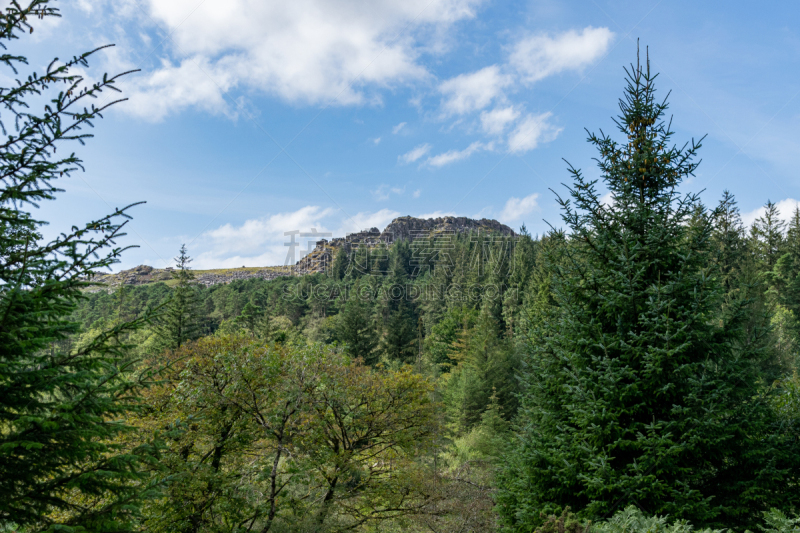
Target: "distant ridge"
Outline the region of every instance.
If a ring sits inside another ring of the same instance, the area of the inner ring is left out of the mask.
[[[295,265],[295,270],[300,274],[324,272],[331,263],[337,250],[343,246],[348,251],[353,245],[370,247],[380,244],[390,244],[400,241],[412,241],[418,238],[424,238],[434,235],[456,234],[474,232],[492,233],[507,236],[517,235],[510,227],[492,219],[473,219],[466,217],[449,216],[425,219],[408,216],[396,217],[382,232],[376,227],[359,232],[349,234],[345,237],[334,238],[329,241],[325,239],[316,242],[315,248]]]
[[[448,216],[436,218],[424,219],[407,216],[396,218],[385,228],[381,235],[387,237],[392,236],[392,242],[400,240],[413,240],[421,236],[427,236],[430,232],[443,233],[447,232],[462,233],[473,231],[481,231],[510,236],[514,236],[515,232],[508,226],[501,223],[496,220],[483,218],[479,220],[463,217]]]
[[[292,266],[247,267],[200,270],[194,270],[198,284],[207,286],[228,283],[237,280],[253,278],[272,279],[279,277],[324,272],[331,263],[337,250],[343,246],[348,251],[353,245],[369,247],[401,241],[410,241],[431,236],[475,232],[482,232],[507,236],[517,235],[510,227],[492,219],[477,219],[449,216],[425,219],[408,216],[396,217],[383,231],[375,227],[328,240],[324,239],[316,242],[313,250]],[[145,265],[141,265],[131,269],[112,274],[99,275],[96,280],[106,284],[106,289],[98,288],[89,290],[112,290],[123,285],[141,285],[162,282],[170,283],[172,279],[171,272],[172,268],[158,269]]]

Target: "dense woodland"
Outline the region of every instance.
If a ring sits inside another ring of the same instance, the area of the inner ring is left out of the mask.
[[[589,134],[602,179],[593,182],[572,166],[561,193],[562,221],[546,235],[533,236],[523,226],[516,237],[479,233],[440,235],[381,247],[340,250],[328,272],[268,280],[252,279],[205,287],[194,283],[189,249],[178,250],[173,282],[108,289],[93,281],[125,252],[114,244],[129,222],[128,207],[45,242],[31,206],[57,198],[56,181],[81,167],[76,155],[55,157],[55,141],[86,140],[83,128],[103,112],[86,100],[115,89],[113,76],[87,86],[78,74],[92,51],[1,91],[2,121],[8,137],[0,153],[0,531],[296,532],[379,531],[597,533],[710,530],[797,532],[800,525],[800,212],[780,213],[771,201],[751,227],[745,226],[732,193],[708,204],[680,186],[696,170],[700,142],[673,141],[666,100],[659,96],[647,60],[629,65],[614,136]],[[36,18],[58,15],[46,0],[35,0],[25,7],[14,4],[1,13],[0,40],[10,46],[29,33]],[[52,100],[39,116],[25,102],[46,93]],[[0,60],[9,69],[23,68],[25,58],[4,52]]]

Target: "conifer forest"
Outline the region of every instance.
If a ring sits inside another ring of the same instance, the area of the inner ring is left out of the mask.
[[[39,69],[20,54],[36,20],[59,15],[49,0],[13,2],[0,15],[2,129],[0,209],[0,532],[121,532],[184,533],[381,532],[631,533],[709,531],[797,533],[800,523],[800,210],[785,214],[765,197],[763,215],[745,225],[733,191],[713,200],[689,183],[703,155],[702,131],[693,139],[678,138],[663,79],[652,68],[644,43],[628,65],[619,65],[619,113],[603,124],[587,124],[586,159],[594,158],[592,173],[567,163],[551,192],[562,215],[544,235],[515,227],[513,235],[474,231],[439,233],[367,247],[339,247],[325,271],[205,285],[196,282],[190,246],[177,250],[169,281],[109,287],[98,279],[128,251],[117,243],[134,222],[135,204],[96,220],[79,219],[53,239],[45,238],[36,205],[59,201],[61,180],[81,171],[80,149],[109,106],[125,106],[116,73],[88,82],[81,74],[100,48]]]

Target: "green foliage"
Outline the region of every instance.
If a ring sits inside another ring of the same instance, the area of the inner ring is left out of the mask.
[[[376,350],[378,342],[375,325],[370,312],[369,303],[360,297],[357,291],[353,291],[350,298],[345,305],[337,323],[336,338],[344,344],[346,352],[354,358],[360,358],[367,364],[371,365],[377,362]]]
[[[723,533],[727,530],[709,529],[696,529],[688,522],[684,520],[678,520],[670,522],[667,516],[648,516],[635,506],[631,505],[622,510],[616,512],[610,519],[593,524],[581,520],[566,508],[560,516],[550,515],[544,521],[543,525],[536,529],[536,533],[693,533]],[[763,512],[763,519],[767,527],[758,523],[758,530],[770,533],[794,533],[800,530],[800,518],[789,518],[782,512],[774,508]]]
[[[477,461],[502,462],[503,456],[508,447],[511,435],[510,430],[510,424],[504,415],[502,408],[499,403],[496,394],[492,394],[488,404],[481,415],[480,421],[472,429],[453,439],[453,449],[444,456],[455,466],[459,466],[465,463]]]
[[[779,383],[779,394],[774,398],[776,408],[788,423],[792,423],[796,424],[800,417],[800,376],[796,369],[793,375],[785,378]]]
[[[200,334],[200,302],[194,276],[189,267],[191,260],[187,253],[186,248],[183,244],[176,259],[176,270],[171,274],[176,282],[156,329],[156,333],[160,341],[160,349],[173,350],[180,348],[185,342],[198,338]]]
[[[764,207],[765,211],[763,216],[757,218],[751,229],[751,240],[753,244],[752,248],[756,259],[762,266],[766,270],[771,270],[775,265],[782,254],[784,243],[784,236],[785,224],[779,217],[779,213],[776,205],[769,200]]]
[[[425,340],[426,349],[433,363],[448,368],[456,364],[458,357],[454,352],[458,349],[457,343],[465,333],[473,328],[479,313],[475,309],[465,306],[460,306],[449,309],[432,328],[429,336]]]
[[[725,190],[716,210],[712,213],[713,229],[711,240],[711,248],[716,257],[714,262],[718,265],[720,279],[725,291],[730,292],[734,289],[734,284],[739,274],[743,262],[746,258],[747,252],[746,247],[745,232],[736,200],[730,192]]]
[[[800,517],[790,518],[778,509],[773,508],[768,511],[763,512],[763,517],[768,527],[766,527],[759,525],[759,529],[767,533],[800,533]]]
[[[479,315],[473,329],[463,329],[455,342],[451,344],[450,360],[456,363],[440,379],[451,429],[457,434],[465,433],[481,421],[482,413],[493,400],[501,413],[508,418],[513,417],[517,409],[515,373],[518,368],[517,360],[507,340],[497,335],[495,321],[485,312]]]
[[[680,196],[676,191],[695,168],[696,143],[676,149],[663,118],[667,103],[656,101],[650,73],[634,67],[617,124],[628,140],[619,145],[606,135],[591,135],[611,204],[574,168],[570,200],[561,200],[567,229],[533,238],[523,225],[518,238],[489,234],[432,234],[412,242],[338,250],[330,272],[268,280],[252,279],[205,287],[193,283],[185,248],[181,250],[175,285],[123,286],[114,292],[82,293],[68,313],[83,327],[51,343],[66,353],[78,353],[109,328],[120,328],[117,343],[175,365],[164,385],[146,396],[151,410],[138,421],[142,436],[159,436],[169,445],[153,476],[170,482],[165,497],[147,507],[147,529],[155,531],[289,530],[496,531],[498,509],[507,531],[576,531],[630,503],[680,522],[648,517],[629,510],[597,528],[686,529],[685,517],[702,526],[752,528],[770,505],[792,513],[799,502],[800,449],[796,373],[800,335],[800,210],[786,228],[771,201],[751,229],[745,229],[733,195],[726,191],[718,207],[709,213],[695,195]],[[423,446],[384,449],[379,461],[337,435],[361,431],[374,409],[402,410],[413,404],[430,414],[421,396],[387,407],[398,390],[380,380],[403,380],[427,375],[436,386],[429,396],[443,403],[424,427],[445,428],[435,438],[417,433]],[[167,319],[156,328],[130,331],[125,323],[167,302]],[[7,227],[9,250],[23,250],[28,229]],[[288,437],[280,437],[272,424],[283,416]],[[132,451],[136,439],[118,436],[118,444]]]
[[[339,351],[318,345],[304,348],[265,343],[245,335],[200,339],[170,355],[174,363],[163,384],[149,392],[150,411],[136,422],[144,431],[158,431],[168,444],[155,473],[169,480],[165,497],[145,507],[146,531],[303,531],[348,530],[410,514],[425,503],[425,495],[419,492],[420,466],[412,459],[424,451],[434,431],[434,408],[426,381],[406,368],[396,371],[379,371],[353,361]]]
[[[585,524],[577,518],[575,514],[570,511],[569,507],[566,507],[560,516],[552,515],[545,517],[542,525],[535,529],[535,533],[587,533],[589,528],[589,524]]]
[[[695,530],[691,524],[684,520],[677,520],[670,523],[667,516],[648,516],[632,505],[618,512],[608,520],[590,526],[591,533],[688,533],[695,531],[699,533],[724,533],[725,530],[711,529],[705,529]]]
[[[106,90],[115,90],[116,77],[106,77],[88,86],[79,74],[95,50],[62,62],[54,60],[42,74],[33,73],[0,90],[4,139],[0,149],[0,259],[0,529],[14,526],[29,531],[48,529],[66,531],[130,531],[141,499],[146,494],[141,485],[140,462],[148,456],[147,439],[125,452],[113,440],[131,429],[121,420],[139,407],[133,393],[141,384],[131,377],[131,364],[125,338],[147,321],[148,315],[133,321],[118,320],[114,325],[76,343],[72,342],[82,329],[72,318],[86,290],[94,285],[90,278],[118,261],[123,249],[114,246],[114,240],[123,235],[128,207],[81,227],[74,227],[47,243],[38,231],[46,222],[34,219],[28,209],[57,196],[56,180],[81,168],[81,160],[73,154],[59,159],[54,152],[68,140],[83,142],[92,135],[81,132],[115,101],[98,108],[85,102]],[[25,57],[6,52],[15,40],[33,31],[35,20],[59,15],[45,0],[34,0],[23,6],[13,1],[0,12],[0,62],[17,76],[17,68],[27,64]],[[30,111],[31,103],[42,96],[50,99],[39,114]]]
[[[572,168],[571,200],[560,200],[564,221],[571,231],[563,260],[553,262],[552,292],[556,305],[548,310],[530,337],[535,340],[527,359],[516,444],[501,478],[498,503],[508,531],[528,531],[541,523],[540,512],[555,513],[569,505],[585,518],[598,518],[629,502],[636,502],[655,513],[690,519],[700,525],[749,526],[764,507],[798,504],[797,428],[780,425],[767,393],[760,388],[764,351],[741,336],[748,309],[743,299],[723,307],[723,289],[710,270],[712,226],[696,195],[679,196],[677,186],[695,171],[696,142],[683,149],[671,146],[672,133],[663,119],[668,104],[656,100],[652,74],[637,64],[628,73],[627,86],[616,124],[628,140],[620,145],[605,134],[588,138],[598,148],[600,173],[614,200],[604,206],[594,183]]]
[[[381,342],[381,348],[383,352],[390,361],[397,361],[405,363],[413,363],[419,354],[417,330],[412,312],[404,299],[400,299],[389,312],[389,318],[386,324],[385,333]]]
[[[789,224],[783,253],[776,262],[770,277],[774,295],[778,303],[792,314],[795,320],[792,330],[796,338],[800,333],[800,325],[797,321],[800,316],[800,209],[795,209]]]

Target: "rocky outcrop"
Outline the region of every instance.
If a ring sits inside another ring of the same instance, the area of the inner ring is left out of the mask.
[[[270,280],[280,277],[295,275],[294,269],[290,267],[283,268],[273,267],[268,269],[261,269],[253,271],[241,270],[232,270],[222,274],[214,273],[208,273],[196,276],[196,283],[208,286],[224,283],[229,283],[236,280],[250,279],[254,278]]]
[[[453,234],[473,232],[484,232],[510,236],[514,236],[515,232],[509,227],[493,219],[486,219],[476,220],[465,217],[457,217],[449,216],[432,219],[421,219],[408,216],[395,218],[384,230],[381,234],[381,239],[387,242],[393,242],[402,240],[411,241],[415,239],[438,234]]]
[[[89,293],[105,290],[111,291],[123,285],[129,285],[133,286],[159,282],[165,282],[173,279],[174,268],[158,269],[145,265],[141,265],[131,269],[112,274],[100,275],[94,278],[94,281],[104,284],[104,287],[96,287],[89,289]],[[195,282],[200,285],[208,286],[227,283],[237,280],[256,278],[269,280],[284,276],[290,276],[295,274],[293,267],[269,267],[260,269],[231,269],[197,273],[195,277]]]
[[[394,219],[382,232],[377,228],[349,234],[345,237],[317,241],[314,249],[295,264],[295,269],[298,274],[304,274],[324,272],[331,266],[337,252],[342,246],[348,254],[356,247],[373,247],[382,244],[388,245],[400,241],[413,241],[419,238],[450,235],[473,232],[490,233],[513,237],[516,233],[509,227],[493,219],[476,220],[465,217],[456,217],[450,216],[427,219],[406,216]]]
[[[358,247],[373,247],[383,244],[388,245],[400,241],[412,241],[419,238],[475,232],[514,236],[515,232],[509,227],[495,220],[487,219],[476,220],[465,217],[454,217],[450,216],[427,219],[405,216],[396,218],[382,231],[375,227],[329,240],[325,239],[316,242],[315,248],[293,266],[212,270],[196,273],[196,282],[201,285],[208,286],[245,279],[257,278],[269,280],[284,276],[299,275],[324,272],[331,266],[338,250],[342,248],[349,252]],[[122,285],[139,285],[172,280],[172,268],[158,269],[145,265],[141,265],[131,269],[112,274],[99,275],[94,279],[106,285],[102,288],[89,289],[94,291],[103,290],[111,290]]]
[[[315,243],[315,248],[296,263],[295,269],[298,274],[305,274],[321,272],[325,272],[332,263],[338,250],[343,247],[348,252],[358,246],[374,247],[380,244],[391,244],[392,240],[387,238],[378,228],[373,227],[371,229],[349,234],[344,237],[340,237],[329,240],[323,239]]]
[[[131,269],[111,274],[102,274],[95,277],[94,281],[105,284],[107,288],[112,289],[124,285],[140,285],[170,280],[172,277],[169,269],[156,269],[147,265],[140,265]],[[93,288],[92,292],[103,290],[102,288]]]

